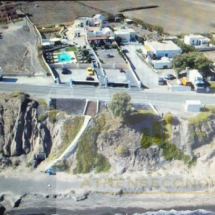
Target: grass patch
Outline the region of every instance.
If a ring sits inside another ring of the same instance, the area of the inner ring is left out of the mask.
[[[188,120],[191,125],[200,126],[203,122],[207,122],[208,121],[208,117],[209,119],[212,115],[213,114],[209,111],[210,112],[203,112],[194,117],[193,117]]]
[[[215,93],[215,83],[214,82],[210,82],[210,91],[211,93]]]
[[[74,174],[84,173],[88,173],[94,169],[96,173],[105,172],[106,172],[110,169],[110,165],[107,158],[106,158],[102,155],[97,153],[97,149],[96,140],[98,136],[103,130],[106,123],[106,116],[107,115],[103,114],[101,115],[93,118],[92,121],[90,125],[85,131],[81,137],[78,144],[77,154],[76,155],[77,163],[76,167],[73,171]]]
[[[42,122],[46,119],[47,115],[45,115],[41,114],[38,118],[39,122]]]
[[[50,121],[50,122],[55,123],[57,119],[56,117],[58,112],[57,110],[53,109],[54,110],[50,110],[48,113],[48,117]]]
[[[54,53],[58,53],[62,52],[61,49],[56,50],[52,52]]]
[[[153,145],[158,144],[162,142],[161,129],[161,122],[152,122],[152,143]]]
[[[80,130],[82,126],[84,121],[84,117],[78,116],[74,117],[71,117],[65,121],[63,127],[62,142],[61,144],[56,151],[56,152],[51,153],[48,158],[49,161],[57,158],[65,151],[75,138],[78,133]]]
[[[26,165],[27,169],[28,168],[32,165],[30,162],[27,162]]]
[[[67,52],[71,51],[76,52],[77,50],[77,49],[74,45],[73,47],[69,47],[65,49]]]
[[[142,130],[141,145],[142,148],[146,148],[150,147],[151,143],[151,141],[150,128],[143,128]]]
[[[163,116],[163,140],[165,141],[169,139],[172,135],[172,116],[171,114],[167,114]]]
[[[21,18],[17,18],[19,19],[14,19],[13,21],[14,23],[23,21],[23,19]]]
[[[141,123],[142,121],[147,120],[153,120],[157,119],[157,115],[154,114],[153,110],[140,110],[137,112],[132,113],[127,116],[126,115],[125,121],[126,123],[135,124]]]
[[[181,149],[177,148],[177,146],[168,142],[164,142],[160,144],[159,143],[159,147],[162,149],[163,149],[162,155],[165,159],[169,161],[174,160],[183,160],[185,164],[189,164],[189,163],[191,159],[192,158],[188,155],[184,154],[184,153]]]
[[[47,105],[46,101],[42,100],[40,100],[38,101],[39,105],[43,106],[47,106]]]
[[[12,98],[16,98],[19,97],[23,95],[27,97],[29,97],[29,94],[23,93],[25,92],[16,91],[10,94],[11,99]]]

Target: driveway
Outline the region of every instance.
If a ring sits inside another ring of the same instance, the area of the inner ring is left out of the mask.
[[[165,86],[159,86],[158,83],[158,75],[143,61],[139,58],[135,51],[136,51],[136,49],[142,48],[142,45],[134,45],[128,44],[130,45],[125,45],[121,47],[121,48],[125,50],[124,52],[128,58],[132,66],[132,67],[141,81],[144,87],[151,88],[158,88],[167,89],[167,87]]]

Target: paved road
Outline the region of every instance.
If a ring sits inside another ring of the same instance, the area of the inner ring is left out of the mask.
[[[0,91],[5,92],[22,91],[34,95],[38,95],[56,98],[85,98],[90,100],[94,100],[99,99],[105,101],[109,101],[114,93],[123,89],[115,89],[117,88],[107,89],[89,88],[83,87],[84,88],[76,87],[72,88],[68,85],[63,86],[63,85],[42,86],[34,85],[21,84],[1,83],[0,86]],[[137,88],[125,89],[130,94],[132,98],[132,102],[136,103],[141,102],[150,101],[154,103],[165,102],[179,104],[183,104],[187,100],[200,100],[203,105],[208,104],[215,105],[215,98],[214,94],[202,94],[194,92],[167,92],[147,90],[142,91]]]

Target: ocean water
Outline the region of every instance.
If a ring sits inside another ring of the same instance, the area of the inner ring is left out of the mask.
[[[146,211],[142,213],[138,213],[132,212],[136,210],[134,209],[117,209],[103,208],[90,210],[86,210],[78,211],[80,210],[74,211],[65,210],[50,208],[47,208],[43,209],[26,209],[15,211],[17,210],[15,210],[8,212],[8,214],[13,215],[86,215],[136,215],[215,215],[215,212],[210,211],[201,209],[195,210],[168,210],[150,211]]]
[[[188,210],[184,211],[180,211],[172,210],[168,211],[162,210],[155,212],[149,212],[143,213],[139,214],[141,213],[135,213],[131,215],[215,215],[215,213],[210,211],[199,209],[201,210],[196,210],[192,211]]]

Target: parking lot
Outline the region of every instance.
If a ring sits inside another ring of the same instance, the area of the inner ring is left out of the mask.
[[[63,71],[62,68],[58,68],[54,69],[56,70],[59,76],[61,83],[70,83],[70,79],[77,81],[86,81],[87,76],[88,77],[86,69],[76,69],[68,68],[67,70],[67,74],[62,74]],[[96,81],[98,81],[97,75],[96,74],[94,75],[89,76],[91,77]]]
[[[102,62],[105,64],[121,63],[125,63],[124,59],[120,56],[117,49],[99,49],[95,52],[97,52],[98,57],[101,61]],[[111,57],[108,57],[109,56]]]

